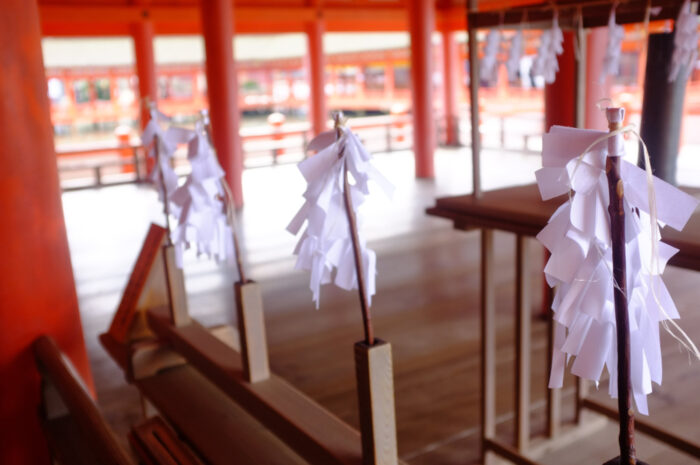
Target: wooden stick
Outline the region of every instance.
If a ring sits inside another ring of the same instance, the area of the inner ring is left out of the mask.
[[[160,155],[159,144],[160,141],[158,135],[155,135],[154,138],[156,163],[159,174],[159,180],[162,187],[162,192],[163,198],[165,222],[167,233],[166,245],[172,245],[171,233],[169,201],[164,175],[160,161],[161,153]]]
[[[235,260],[238,273],[239,273],[240,284],[245,284],[247,281],[243,265],[238,238],[235,215],[235,210],[233,206],[233,197],[227,182],[224,177],[221,181],[225,192],[225,197],[224,201],[228,220],[231,226]],[[204,124],[205,133],[210,146],[216,155],[216,150],[214,146],[212,134],[211,124],[206,111],[202,110],[200,115]]]
[[[615,136],[608,139],[609,152],[606,161],[606,173],[608,181],[610,203],[608,209],[611,221],[614,297],[616,325],[617,345],[618,406],[620,430],[619,439],[620,451],[619,464],[632,465],[636,464],[636,456],[634,438],[634,418],[630,401],[630,353],[628,308],[626,283],[625,218],[623,205],[624,195],[623,183],[620,176],[621,158],[619,153],[612,152],[619,144]],[[606,111],[610,132],[620,129],[622,121],[621,109],[611,108]]]
[[[350,230],[351,239],[353,250],[358,286],[363,322],[365,338],[365,342],[370,346],[374,345],[374,336],[373,329],[365,285],[365,278],[363,268],[363,264],[355,215],[352,204],[350,186],[348,177],[347,162],[344,162],[343,171],[344,184],[343,191],[345,208]],[[340,126],[343,115],[339,112],[334,114],[334,119],[336,135],[336,140],[339,140],[342,134]],[[339,158],[343,158],[345,148],[343,145],[339,152]]]

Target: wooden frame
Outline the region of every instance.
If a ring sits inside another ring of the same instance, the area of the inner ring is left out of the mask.
[[[482,406],[482,448],[484,459],[490,452],[517,464],[531,465],[536,463],[522,454],[527,450],[503,444],[495,439],[495,311],[493,229],[514,233],[518,240],[516,263],[516,299],[520,317],[525,322],[527,296],[523,291],[527,289],[526,256],[524,242],[528,236],[535,236],[547,223],[553,213],[566,198],[563,196],[542,202],[536,185],[526,185],[490,191],[480,197],[469,195],[439,198],[435,207],[426,209],[428,214],[449,219],[454,223],[455,228],[465,230],[481,227],[481,262]],[[682,232],[664,230],[664,242],[679,249],[679,253],[670,259],[669,265],[700,271],[700,214],[694,214]],[[684,453],[700,459],[700,446],[643,420],[636,419],[636,429]],[[580,427],[584,410],[592,411],[616,420],[618,411],[587,398],[587,381],[577,379],[575,400],[576,416],[575,421]],[[546,410],[547,418],[547,436],[553,439],[561,436],[561,393],[557,390],[548,390]],[[516,422],[519,426],[519,443],[525,442],[527,429],[524,417],[528,412],[523,407],[516,409]],[[516,343],[522,351],[529,352],[528,329],[517,323],[516,330],[521,336]],[[530,379],[527,364],[522,358],[517,361],[520,371],[516,376],[520,384]],[[549,318],[547,364],[551,363],[551,349],[553,345],[553,328],[550,311]],[[700,189],[686,189],[691,194],[700,194]],[[516,389],[516,395],[525,397],[524,393]]]

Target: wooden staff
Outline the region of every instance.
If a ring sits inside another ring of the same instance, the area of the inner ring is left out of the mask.
[[[614,297],[617,344],[617,371],[619,423],[620,429],[619,438],[620,456],[606,463],[605,465],[643,465],[636,458],[634,435],[634,415],[631,407],[630,394],[631,388],[629,326],[626,271],[624,196],[623,182],[620,175],[622,148],[621,135],[616,135],[608,138],[608,156],[606,160],[606,174],[608,182],[610,203],[608,209],[611,221]],[[620,108],[607,108],[606,114],[611,132],[620,129],[625,111]]]
[[[370,310],[366,293],[364,270],[359,238],[358,234],[355,214],[353,209],[350,186],[348,177],[347,160],[343,165],[343,172],[344,184],[343,189],[344,203],[349,226],[354,257],[363,322],[366,345],[373,346],[375,342],[372,324]],[[336,136],[336,140],[340,139],[342,135],[342,131],[341,126],[343,117],[341,112],[336,112],[333,117],[335,125]],[[345,148],[344,144],[340,149],[338,157],[341,158],[344,154]]]
[[[166,245],[172,245],[171,233],[169,201],[163,170],[161,165],[160,143],[160,139],[157,133],[154,137],[156,165],[159,173],[159,180],[162,188],[165,222],[167,233]]]
[[[233,197],[225,177],[221,179],[225,194],[224,202],[227,216],[231,227],[235,261],[240,281],[243,284],[247,282],[240,250],[237,231],[235,213],[233,205]],[[214,147],[212,135],[211,124],[206,110],[202,110],[200,114],[204,127],[207,139],[215,155],[216,151]]]

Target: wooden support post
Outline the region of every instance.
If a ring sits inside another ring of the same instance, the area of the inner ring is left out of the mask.
[[[446,145],[451,146],[459,146],[459,113],[458,109],[459,105],[457,96],[459,87],[458,68],[460,64],[458,47],[454,32],[449,30],[444,30],[442,34],[443,50],[444,98]]]
[[[469,58],[470,88],[470,106],[471,128],[472,180],[472,191],[475,198],[479,198],[482,194],[481,185],[480,152],[481,142],[479,126],[480,117],[479,114],[479,103],[478,94],[480,83],[478,48],[477,29],[473,27],[471,22],[467,20],[468,34]],[[477,12],[478,0],[469,0],[469,12]]]
[[[355,359],[362,445],[362,465],[398,465],[398,457],[396,435],[392,359],[391,344],[375,338],[375,345],[369,346],[363,341],[355,343]]]
[[[517,235],[516,243],[516,363],[515,390],[516,446],[519,451],[524,451],[528,448],[530,436],[530,371],[531,314],[529,292],[529,282],[527,270],[527,237],[522,235]]]
[[[481,433],[482,463],[486,463],[488,457],[487,450],[488,441],[494,437],[496,428],[495,399],[496,392],[495,385],[496,362],[495,357],[495,294],[494,271],[493,231],[489,229],[481,229],[481,384],[481,417],[482,429]]]
[[[240,341],[244,375],[248,382],[253,383],[268,379],[270,375],[266,336],[262,301],[260,288],[258,284],[252,281],[244,283],[238,282],[234,284]]]
[[[166,281],[170,303],[171,319],[174,326],[182,326],[190,323],[190,317],[188,312],[187,297],[185,289],[184,274],[182,270],[176,266],[174,246],[171,244],[162,247],[165,270]]]
[[[138,79],[138,85],[141,102],[140,109],[140,125],[142,129],[146,126],[150,119],[150,109],[148,103],[155,104],[158,98],[157,78],[153,45],[154,33],[152,21],[147,19],[130,25],[132,35],[134,44],[134,51],[136,68]]]
[[[552,438],[558,435],[561,424],[561,389],[551,389],[547,388],[547,397],[546,401],[547,411],[547,437]],[[554,351],[554,336],[555,326],[552,311],[547,311],[546,317],[547,319],[547,350],[545,354],[547,361],[547,373],[551,373],[552,363],[552,355]],[[548,310],[551,306],[553,293],[551,288],[545,284],[545,302]],[[578,413],[578,404],[576,410]]]

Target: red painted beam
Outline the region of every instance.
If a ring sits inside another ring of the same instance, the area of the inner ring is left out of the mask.
[[[416,172],[416,176],[420,178],[434,178],[434,155],[436,131],[433,115],[432,50],[432,35],[435,25],[435,13],[434,0],[411,0],[409,11],[411,39],[411,68],[412,90],[413,144]]]
[[[458,68],[461,64],[459,56],[459,49],[453,32],[448,31],[444,31],[442,35],[443,55],[443,85],[446,134],[446,144],[453,146],[459,144],[459,133],[458,90],[459,83],[458,78]]]
[[[326,129],[326,124],[328,117],[326,107],[325,84],[325,60],[323,48],[323,43],[324,23],[323,18],[318,18],[307,25],[307,36],[309,56],[308,64],[310,93],[310,121],[314,135],[318,135]]]
[[[552,125],[559,125],[575,127],[576,123],[576,60],[574,48],[574,32],[570,31],[564,31],[563,53],[558,57],[559,69],[554,83],[545,85],[545,132],[547,132]]]
[[[153,24],[149,21],[140,21],[131,25],[131,29],[134,43],[135,58],[141,102],[140,120],[142,129],[144,129],[150,118],[149,108],[145,103],[146,98],[155,103],[158,96],[157,80],[153,42],[154,37]]]
[[[83,337],[63,215],[47,93],[47,87],[42,60],[40,25],[36,1],[3,0],[0,21],[0,59],[2,70],[0,77],[0,136],[3,146],[0,162],[0,211],[2,215],[0,242],[3,246],[0,273],[0,460],[3,465],[49,464],[48,452],[41,430],[38,415],[40,388],[39,377],[31,350],[31,343],[42,334],[50,334],[72,361],[91,389],[93,385]]]
[[[240,117],[238,105],[238,80],[233,55],[233,25],[231,19],[233,15],[231,0],[208,0],[201,3],[201,14],[206,56],[207,93],[209,101],[213,140],[220,163],[226,174],[226,178],[234,197],[235,207],[240,208],[243,204],[242,177],[243,167],[243,152],[239,133],[240,125]]]

